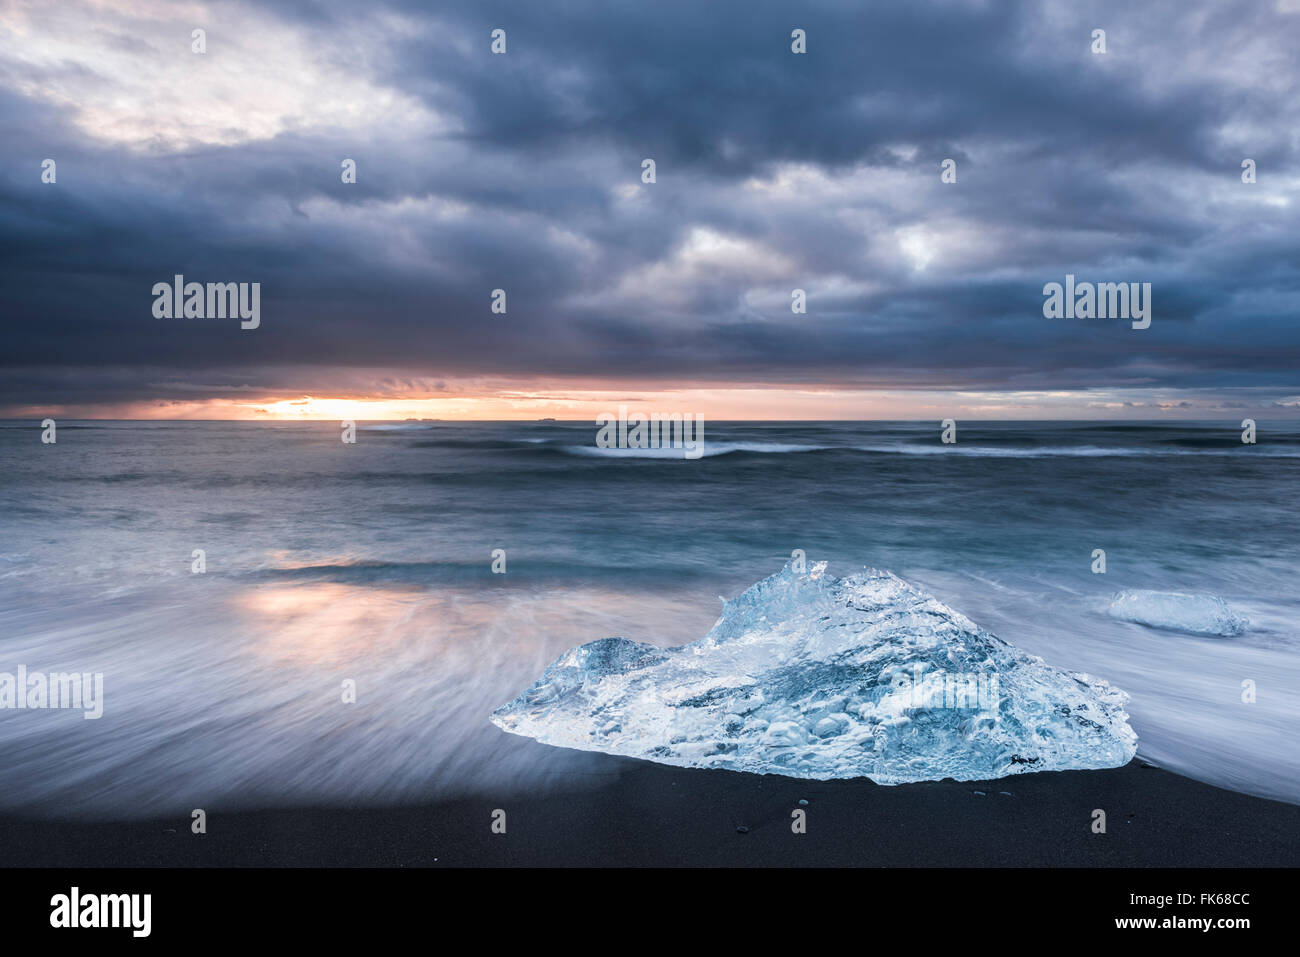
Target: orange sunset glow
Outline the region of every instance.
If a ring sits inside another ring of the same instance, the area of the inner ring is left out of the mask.
[[[135,402],[111,404],[18,407],[6,410],[7,417],[19,419],[59,414],[70,418],[259,421],[397,421],[409,419],[435,419],[449,421],[526,421],[544,418],[590,421],[623,405],[634,411],[687,412],[726,421],[819,420],[897,420],[940,419],[952,415],[990,419],[1052,418],[1061,419],[1101,419],[1120,410],[1144,409],[1153,418],[1190,418],[1219,411],[1213,403],[1188,405],[1187,401],[1154,390],[973,392],[875,390],[821,386],[805,388],[745,386],[686,387],[673,389],[602,387],[568,388],[561,382],[529,389],[464,386],[463,391],[441,391],[434,396],[415,394],[300,395]]]

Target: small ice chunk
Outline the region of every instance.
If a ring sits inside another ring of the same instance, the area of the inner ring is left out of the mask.
[[[1209,636],[1233,637],[1245,632],[1249,624],[1248,619],[1234,612],[1223,599],[1216,596],[1145,590],[1125,590],[1114,596],[1107,613],[1112,617],[1153,627]]]

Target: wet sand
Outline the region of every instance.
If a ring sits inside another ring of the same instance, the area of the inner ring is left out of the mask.
[[[207,807],[207,834],[192,835],[188,818],[98,823],[9,815],[0,818],[0,866],[149,867],[337,866],[406,867],[614,866],[723,867],[1292,867],[1300,863],[1300,806],[1250,797],[1190,780],[1136,761],[1121,769],[1028,774],[982,783],[943,781],[884,788],[864,779],[827,782],[671,767],[608,756],[608,771],[585,775],[568,790],[535,796],[483,797],[391,808],[310,808],[225,811]],[[1093,833],[1093,809],[1106,811],[1106,834]],[[806,833],[792,833],[795,809],[806,811]],[[493,811],[505,810],[505,834],[492,832]]]

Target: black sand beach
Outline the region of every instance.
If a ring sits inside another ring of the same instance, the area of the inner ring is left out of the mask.
[[[365,866],[380,867],[621,866],[914,867],[1279,867],[1300,864],[1300,807],[1211,787],[1135,761],[1115,770],[1026,774],[985,783],[931,782],[886,788],[865,780],[827,782],[676,768],[608,756],[609,772],[593,774],[571,791],[493,801],[489,797],[393,808],[316,808],[228,812],[208,807],[207,834],[193,835],[187,818],[95,824],[8,816],[0,819],[0,867],[146,867]],[[791,812],[801,806],[807,813],[807,833],[793,834]],[[506,834],[491,832],[492,811],[506,810]],[[1092,832],[1093,810],[1106,811],[1106,834]]]

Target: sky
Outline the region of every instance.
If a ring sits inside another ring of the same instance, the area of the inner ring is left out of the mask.
[[[1143,2],[676,2],[187,2],[183,0],[0,0],[0,417],[587,419],[618,406],[728,418],[1300,418],[1300,0],[1147,0]],[[1150,328],[1115,319],[1044,318],[1044,284],[1076,281],[1150,283]],[[244,330],[237,319],[155,316],[154,286],[181,274],[186,282],[259,283],[259,326]],[[793,290],[805,291],[806,313],[791,310]],[[806,53],[792,52],[793,30],[804,30]],[[495,289],[505,290],[505,313],[492,311]]]

